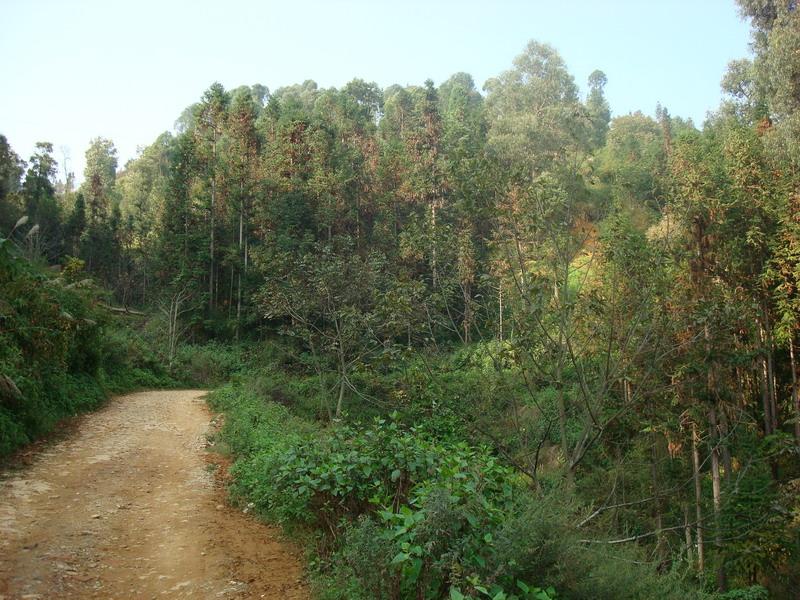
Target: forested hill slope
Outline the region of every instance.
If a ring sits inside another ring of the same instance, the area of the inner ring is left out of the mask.
[[[272,92],[260,85],[227,90],[215,83],[180,116],[176,133],[165,133],[119,171],[113,143],[100,138],[91,143],[83,184],[56,183],[52,147],[42,143],[26,167],[0,137],[0,231],[41,261],[84,268],[122,306],[138,307],[154,316],[164,364],[174,366],[185,340],[248,343],[255,363],[218,401],[238,425],[228,441],[240,456],[240,493],[274,518],[318,532],[318,568],[342,597],[454,597],[522,593],[519,585],[553,585],[560,597],[585,597],[588,580],[607,598],[645,597],[628,585],[659,573],[664,595],[713,592],[786,597],[799,588],[800,386],[797,361],[800,314],[800,93],[800,18],[793,2],[738,0],[753,28],[754,58],[733,62],[723,80],[727,98],[700,128],[659,106],[653,118],[640,112],[611,118],[602,71],[593,72],[583,93],[555,48],[532,41],[507,69],[478,88],[463,72],[441,83],[382,88],[357,78],[341,88],[320,89],[312,80]],[[510,535],[521,514],[554,525]],[[452,530],[433,530],[433,516],[445,514]],[[39,227],[11,230],[23,214]],[[459,502],[472,493],[486,501],[478,507]],[[473,486],[453,492],[448,475]],[[385,558],[381,571],[364,558],[372,554]],[[618,562],[643,570],[615,572]],[[560,511],[541,513],[557,497]],[[547,554],[554,539],[570,542]]]

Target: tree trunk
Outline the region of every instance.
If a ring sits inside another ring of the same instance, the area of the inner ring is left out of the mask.
[[[236,316],[235,337],[234,335],[236,341],[239,341],[240,333],[241,312],[242,302],[242,276],[241,272],[238,273],[237,292],[237,303]]]
[[[228,295],[227,306],[227,321],[230,322],[232,318],[233,304],[234,291],[235,279],[235,269],[233,265],[231,265],[230,270],[230,275]]]
[[[463,321],[462,323],[464,335],[464,343],[468,345],[471,341],[472,318],[471,293],[471,286],[468,280],[463,285],[464,313]]]
[[[240,333],[241,308],[242,298],[242,272],[240,268],[238,273],[237,288],[237,303],[236,314],[235,339],[238,342]],[[244,211],[244,199],[243,195],[240,201],[239,220],[239,227],[238,244],[239,254],[244,262],[244,257],[242,256],[243,250]]]
[[[686,549],[686,556],[687,564],[691,566],[694,562],[693,555],[693,550],[691,528],[689,524],[689,505],[685,503],[683,507],[684,511],[684,533]]]
[[[559,425],[560,438],[565,470],[565,478],[568,490],[571,490],[573,486],[573,475],[566,427],[567,425],[566,403],[562,378],[563,372],[562,358],[560,355],[557,362],[557,367],[556,380],[558,388],[558,403]],[[563,351],[563,339],[560,334],[559,341],[561,342]]]
[[[436,202],[435,199],[431,202],[431,233],[432,240],[431,244],[432,264],[432,284],[435,289],[438,285],[437,256],[437,241],[436,237],[437,233],[436,231],[437,227],[436,218]]]
[[[800,444],[800,390],[798,387],[798,380],[797,367],[794,349],[794,332],[790,332],[789,343],[790,364],[792,380],[792,398],[795,417],[795,437],[798,444]]]
[[[693,475],[695,490],[696,533],[698,556],[698,570],[701,574],[704,570],[705,563],[703,525],[702,502],[702,484],[700,474],[699,443],[699,435],[696,424],[692,422],[692,451]]]
[[[209,278],[209,311],[212,311],[214,307],[215,289],[215,230],[216,190],[216,179],[214,166],[212,163],[211,184],[210,215],[210,255]],[[216,163],[216,132],[214,132],[214,138],[212,148],[213,163]]]
[[[344,372],[340,376],[340,383],[336,409],[335,414],[335,418],[338,419],[342,416],[341,415],[346,384]]]
[[[342,332],[339,326],[338,320],[334,319],[334,323],[336,324],[336,330],[338,338],[338,349],[339,367],[340,383],[336,409],[334,418],[339,419],[341,415],[345,393],[347,369],[343,346],[343,337]]]
[[[771,402],[771,396],[769,386],[769,376],[765,354],[766,352],[765,334],[763,324],[759,321],[759,339],[761,346],[761,353],[759,358],[760,366],[760,382],[762,402],[764,427],[765,435],[770,435],[774,431],[772,427],[773,419],[771,412],[772,403]]]
[[[651,474],[652,492],[654,500],[653,505],[653,511],[654,525],[656,533],[656,547],[653,554],[660,560],[664,558],[665,542],[663,531],[662,505],[661,498],[661,493],[658,474],[659,453],[658,441],[658,432],[654,431],[651,434]]]
[[[768,383],[768,372],[766,364],[766,359],[762,356],[759,360],[761,364],[761,367],[759,375],[759,381],[761,389],[761,394],[763,413],[764,429],[765,435],[769,435],[773,433],[772,425],[773,419],[771,412],[771,406],[770,393]]]
[[[777,431],[779,426],[778,417],[777,389],[774,364],[774,345],[772,336],[771,323],[769,313],[766,304],[763,308],[765,331],[765,339],[768,386],[770,394],[770,410],[772,421],[771,426],[773,432]]]
[[[499,305],[499,340],[502,342],[504,338],[503,329],[503,288],[501,282],[498,287]]]
[[[733,466],[728,437],[730,433],[726,411],[720,408],[719,415],[720,446],[722,461],[722,465],[724,469],[725,484],[730,484],[733,471]]]
[[[709,411],[708,416],[711,435],[710,439],[711,445],[711,459],[712,481],[714,516],[715,547],[719,555],[718,559],[720,564],[716,575],[718,591],[724,593],[727,589],[727,577],[722,556],[722,542],[720,514],[721,512],[721,493],[720,462],[718,426],[716,413],[716,409],[713,406]]]

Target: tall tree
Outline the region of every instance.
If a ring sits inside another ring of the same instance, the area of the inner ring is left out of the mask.
[[[56,200],[55,189],[55,178],[57,170],[57,163],[52,155],[53,147],[51,143],[43,142],[38,142],[35,147],[36,151],[28,161],[28,166],[22,188],[25,215],[39,227],[35,235],[30,235],[28,241],[30,245],[35,246],[35,252],[44,256],[49,260],[53,260],[60,254],[62,241],[60,208]]]
[[[221,84],[215,82],[203,95],[201,103],[194,107],[194,134],[198,158],[204,163],[203,184],[204,189],[203,194],[208,213],[208,307],[211,312],[216,306],[219,289],[217,255],[217,216],[220,211],[222,186],[224,181],[220,166],[220,157],[218,153],[218,144],[223,132],[230,97]]]
[[[21,215],[15,196],[20,188],[21,177],[25,171],[25,164],[9,145],[5,136],[0,135],[0,232],[7,236]]]

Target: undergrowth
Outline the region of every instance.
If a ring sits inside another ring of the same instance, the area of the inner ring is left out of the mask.
[[[609,551],[583,543],[573,522],[579,509],[560,488],[534,493],[526,479],[498,458],[491,447],[470,442],[456,420],[448,427],[449,417],[414,421],[415,409],[330,423],[309,418],[320,401],[314,379],[295,370],[285,355],[272,349],[248,374],[212,393],[210,406],[225,413],[225,424],[218,439],[234,454],[232,493],[237,502],[250,503],[262,518],[281,524],[309,548],[311,575],[317,597],[326,599],[471,598],[514,599],[589,598],[610,599],[704,597],[677,574],[657,575],[637,549]],[[372,384],[375,389],[400,375],[394,374]]]

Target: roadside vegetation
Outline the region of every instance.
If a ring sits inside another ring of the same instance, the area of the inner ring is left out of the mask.
[[[214,440],[216,449],[234,456],[232,498],[237,505],[283,527],[288,536],[305,544],[317,597],[334,599],[445,598],[547,599],[554,598],[767,598],[766,588],[755,586],[724,596],[698,590],[691,573],[676,563],[657,573],[644,548],[605,543],[606,526],[592,521],[591,490],[576,494],[565,487],[557,462],[543,465],[539,490],[532,491],[530,478],[521,470],[508,465],[489,442],[481,444],[476,431],[491,426],[492,414],[458,414],[458,382],[483,398],[485,408],[502,406],[509,399],[495,394],[479,361],[448,375],[452,360],[463,361],[462,356],[442,355],[426,367],[412,358],[400,369],[377,377],[376,387],[387,386],[408,400],[383,409],[356,401],[347,406],[342,424],[318,419],[319,392],[311,377],[301,375],[297,354],[279,342],[260,347],[245,375],[218,389],[210,397],[211,407],[224,413],[224,426]],[[476,393],[476,381],[485,383]],[[480,343],[471,351],[481,353]]]
[[[40,262],[30,260],[21,248],[8,239],[0,237],[0,458],[48,433],[63,419],[99,407],[110,395],[137,390],[194,386],[209,387],[227,380],[241,364],[241,349],[221,344],[181,345],[172,368],[168,368],[142,316],[124,310],[121,316],[109,308],[110,296],[85,273],[82,262],[73,259],[56,272]]]

